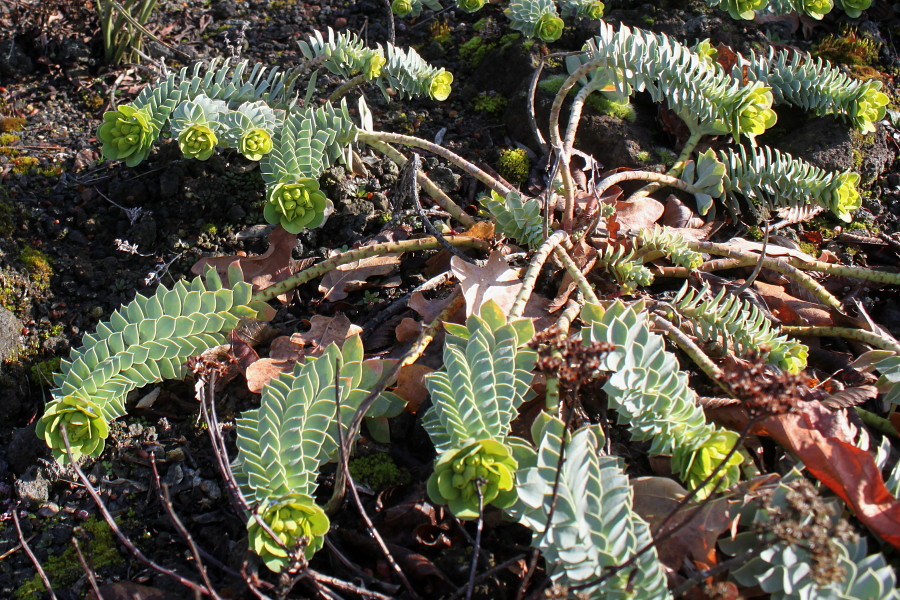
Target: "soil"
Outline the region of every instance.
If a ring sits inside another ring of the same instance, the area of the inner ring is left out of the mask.
[[[161,143],[137,169],[100,159],[96,130],[105,109],[132,99],[165,60],[170,68],[181,62],[235,53],[274,65],[290,66],[299,60],[297,40],[325,26],[362,33],[371,44],[388,38],[386,2],[356,0],[195,0],[160,2],[148,26],[167,43],[146,42],[141,66],[106,65],[94,2],[82,0],[0,2],[0,360],[0,598],[39,596],[33,564],[21,549],[13,517],[17,515],[25,540],[51,574],[59,599],[83,598],[91,589],[69,541],[79,538],[100,584],[130,581],[141,598],[186,598],[192,594],[170,578],[132,558],[100,522],[98,509],[70,468],[58,467],[33,431],[48,395],[47,377],[83,335],[123,303],[187,275],[200,256],[265,252],[267,231],[261,211],[263,185],[255,166],[226,151],[204,162],[184,159],[173,142]],[[190,382],[168,382],[155,403],[115,423],[104,455],[83,465],[121,527],[150,559],[191,579],[199,580],[195,560],[159,501],[149,458],[153,455],[175,511],[201,549],[211,578],[222,597],[251,598],[240,569],[274,597],[279,580],[247,559],[244,520],[230,507],[205,430],[198,425],[198,408]],[[455,73],[454,92],[448,101],[385,102],[377,90],[366,93],[381,129],[433,139],[489,169],[495,168],[501,149],[521,144],[539,153],[524,114],[524,92],[535,54],[578,48],[590,35],[589,22],[570,28],[553,48],[509,42],[499,6],[490,5],[475,16],[452,10],[396,23],[397,45],[416,47],[427,61]],[[897,265],[897,254],[870,239],[897,231],[900,220],[900,164],[896,159],[900,133],[887,118],[870,138],[859,138],[837,121],[784,110],[776,128],[761,140],[831,169],[854,168],[863,175],[865,203],[853,226],[871,242],[827,241],[820,246],[855,264]],[[438,509],[419,507],[433,452],[413,418],[405,415],[392,425],[396,437],[390,455],[411,483],[363,495],[417,590],[435,598],[466,583],[470,549],[464,529]],[[708,37],[743,51],[775,44],[809,50],[826,37],[852,28],[878,42],[879,53],[868,67],[891,88],[900,63],[893,39],[900,34],[900,17],[890,2],[879,1],[858,20],[834,15],[815,25],[782,20],[761,25],[735,21],[696,2],[608,2],[607,20],[663,32],[688,42]],[[349,247],[379,232],[390,215],[398,171],[391,163],[374,158],[365,177],[333,169],[322,182],[337,209],[324,228],[301,233],[294,258],[322,257],[329,248]],[[679,148],[678,131],[664,125],[657,106],[638,95],[634,121],[588,112],[580,131],[580,147],[607,167],[657,168]],[[425,280],[421,256],[404,263],[398,284],[355,292],[340,302],[323,302],[314,282],[302,287],[293,303],[282,307],[273,325],[290,334],[313,315],[343,314],[363,326],[404,292]],[[347,580],[393,579],[352,506],[338,517],[333,552],[322,552],[310,565],[321,573]],[[530,534],[517,526],[492,523],[482,543],[490,564],[499,564],[527,549]],[[424,163],[438,181],[474,214],[478,186],[433,158]],[[885,291],[868,290],[864,299],[872,317],[894,335],[900,335],[900,304]],[[227,424],[259,400],[236,382],[220,392],[220,417]],[[476,589],[479,598],[513,598],[519,579],[509,568]],[[796,226],[780,231],[786,238],[805,243],[822,230],[832,232],[838,223],[822,217],[815,226]],[[459,52],[473,36],[472,24],[488,15],[493,20],[480,34],[491,49]],[[416,506],[392,522],[377,506]],[[315,596],[315,588],[303,580],[289,597]],[[537,98],[538,117],[549,109],[549,94]],[[106,598],[131,598],[122,585]],[[539,183],[537,164],[527,187]],[[378,589],[391,596],[395,581]],[[362,453],[386,449],[363,444]]]

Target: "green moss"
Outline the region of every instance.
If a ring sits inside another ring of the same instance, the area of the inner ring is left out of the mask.
[[[847,28],[839,35],[830,35],[821,40],[813,49],[813,55],[818,56],[838,63],[857,66],[868,66],[877,61],[881,44],[872,40],[861,37],[855,28]]]
[[[106,101],[101,95],[85,90],[82,94],[81,99],[86,108],[91,112],[96,112],[103,108]]]
[[[818,257],[819,253],[817,246],[815,244],[808,242],[799,242],[799,248],[801,251],[814,257]]]
[[[632,105],[628,100],[620,101],[610,98],[602,93],[593,93],[586,99],[586,104],[602,115],[608,115],[630,122],[634,122],[636,118],[636,113]]]
[[[473,68],[477,67],[482,61],[489,50],[497,45],[494,43],[486,43],[481,36],[476,36],[459,46],[459,52],[460,58]]]
[[[7,146],[0,146],[0,155],[4,156],[15,157],[21,153],[15,148]]]
[[[476,111],[489,113],[490,114],[497,114],[505,110],[508,103],[508,99],[497,94],[487,93],[481,93],[473,100],[473,107]]]
[[[761,227],[753,226],[748,229],[748,234],[753,240],[760,241],[764,239],[764,233]]]
[[[508,181],[513,184],[519,184],[525,182],[528,178],[531,167],[531,163],[525,150],[517,148],[518,149],[506,149],[501,152],[497,167],[498,173]]]
[[[24,118],[18,117],[0,117],[0,133],[4,133],[22,131],[24,128],[26,121]]]
[[[489,29],[493,26],[494,22],[492,18],[488,17],[484,17],[475,22],[472,26],[472,29],[477,32],[482,32]]]
[[[201,227],[201,231],[206,234],[211,235],[215,235],[219,232],[217,226],[213,223],[207,223]]]
[[[96,570],[123,563],[124,560],[116,548],[116,538],[104,520],[92,517],[72,532],[78,538],[82,551],[92,568]],[[41,562],[53,588],[59,590],[70,588],[83,574],[74,546],[70,545],[62,554],[50,556]],[[15,592],[16,599],[25,599],[34,597],[46,591],[39,576],[36,572],[33,577],[21,585]]]
[[[32,282],[39,288],[44,289],[49,285],[49,281],[53,271],[50,261],[46,254],[30,246],[27,246],[21,250],[19,257],[29,275]]]
[[[12,159],[13,168],[12,171],[17,174],[27,174],[38,166],[38,161],[36,158],[28,156],[20,156]]]
[[[512,32],[514,33],[509,33],[501,37],[499,43],[502,45],[506,45],[511,44],[517,41],[521,38],[521,34]]]
[[[864,157],[863,153],[857,148],[852,148],[852,154],[853,164],[854,170],[859,171],[863,165]]]
[[[438,20],[436,19],[432,21],[430,27],[431,39],[441,44],[449,44],[452,40],[451,29],[446,19]]]
[[[7,146],[11,145],[20,141],[20,136],[10,133],[4,133],[0,135],[0,146]]]
[[[374,454],[353,459],[349,461],[349,470],[354,480],[361,483],[374,490],[380,490],[407,483],[411,480],[411,476],[408,472],[400,470],[388,454]]]
[[[654,149],[654,153],[660,162],[664,164],[669,165],[674,164],[678,157],[676,153],[668,149],[662,147],[658,147]]]
[[[11,204],[4,200],[0,199],[0,236],[5,237],[9,237],[12,233],[14,229],[13,216],[13,208]]]
[[[636,154],[636,159],[642,163],[648,163],[651,161],[652,157],[651,153],[648,151],[641,151]]]
[[[538,83],[538,87],[540,90],[550,94],[556,94],[561,88],[567,77],[566,75],[560,74],[544,78]]]
[[[30,372],[32,383],[39,386],[49,386],[53,384],[52,374],[59,370],[61,360],[58,356],[35,364],[31,367]]]

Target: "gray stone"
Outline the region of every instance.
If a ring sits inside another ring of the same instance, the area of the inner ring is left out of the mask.
[[[50,482],[43,478],[43,474],[39,471],[37,466],[32,466],[22,476],[15,480],[15,489],[17,497],[25,502],[33,504],[41,504],[45,503],[49,500]]]
[[[0,362],[4,361],[13,357],[21,347],[21,331],[24,326],[23,322],[7,309],[0,307]]]
[[[7,458],[9,462],[11,471],[15,474],[21,474],[34,465],[38,458],[49,456],[49,449],[43,441],[36,436],[35,431],[36,423],[16,430],[13,434],[7,449]]]

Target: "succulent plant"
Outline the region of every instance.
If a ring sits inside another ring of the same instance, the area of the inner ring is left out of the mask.
[[[270,224],[281,224],[288,233],[298,233],[307,227],[312,228],[321,226],[325,222],[328,199],[321,191],[317,181],[310,178],[305,178],[295,182],[277,184],[269,192],[269,199],[264,208],[264,217]]]
[[[94,402],[75,394],[71,394],[49,403],[42,418],[37,423],[36,433],[39,438],[43,438],[49,447],[63,449],[65,445],[62,435],[62,429],[64,426],[72,452],[72,459],[77,460],[84,455],[98,455],[102,450],[109,432],[107,420],[100,407]]]
[[[739,441],[738,433],[725,430],[718,430],[698,448],[691,449],[687,446],[678,446],[673,456],[673,470],[681,474],[682,479],[689,489],[697,488],[709,477]],[[728,458],[727,462],[719,469],[718,476],[713,478],[699,489],[698,498],[704,498],[714,491],[723,491],[740,481],[740,466],[743,462],[743,456],[738,452],[734,452]]]
[[[259,516],[277,537],[277,541],[252,516],[247,523],[249,546],[263,561],[270,570],[279,572],[290,563],[289,550],[302,541],[306,543],[304,554],[307,559],[312,557],[324,544],[324,536],[330,528],[330,522],[324,511],[308,495],[294,494],[274,501],[260,507]]]
[[[104,157],[111,160],[125,160],[127,166],[136,166],[149,155],[154,139],[147,112],[128,105],[122,105],[115,111],[109,111],[104,114],[104,123],[99,127],[97,135],[103,145],[101,151]]]
[[[195,124],[181,131],[178,137],[178,144],[183,154],[188,157],[195,158],[199,160],[206,160],[214,153],[218,139],[210,126]]]
[[[470,519],[479,517],[479,507],[480,501],[485,506],[493,504],[501,508],[508,506],[515,500],[515,494],[513,490],[514,474],[517,464],[508,447],[497,441],[488,439],[476,442],[464,448],[451,450],[442,454],[436,464],[427,485],[429,495],[433,501],[447,505],[456,516],[462,519]]]

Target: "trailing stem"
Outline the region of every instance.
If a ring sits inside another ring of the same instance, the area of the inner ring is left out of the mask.
[[[543,242],[535,253],[530,262],[522,281],[522,287],[516,297],[513,305],[510,310],[509,316],[509,320],[520,318],[523,313],[528,300],[532,293],[538,277],[543,266],[546,261],[555,248],[564,243],[568,239],[568,234],[564,231],[557,231]]]

